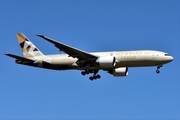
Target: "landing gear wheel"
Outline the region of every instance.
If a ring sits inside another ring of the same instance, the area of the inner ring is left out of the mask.
[[[156,70],[156,73],[159,74],[161,72],[158,70]]]
[[[83,76],[86,75],[86,72],[82,71],[81,73]]]
[[[102,77],[98,74],[96,77],[99,79]]]
[[[92,81],[93,81],[93,77],[91,76],[88,78]]]

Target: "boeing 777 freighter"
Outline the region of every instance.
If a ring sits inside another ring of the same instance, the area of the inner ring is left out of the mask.
[[[131,67],[156,66],[157,66],[157,68],[156,72],[159,73],[159,69],[165,64],[171,62],[174,58],[167,53],[159,51],[151,50],[145,50],[127,51],[123,51],[101,52],[97,52],[89,53],[78,49],[67,45],[56,41],[42,35],[37,34],[37,37],[38,36],[46,40],[51,43],[61,51],[65,52],[67,54],[48,55],[44,55],[23,33],[17,33],[16,35],[23,53],[24,57],[19,56],[12,54],[4,54],[6,55],[16,59],[16,63],[30,66],[43,68],[57,70],[73,70],[73,69],[82,71],[81,75],[94,74],[88,78],[91,80],[93,80],[101,78],[101,77],[98,73],[99,70],[103,70],[106,71],[114,76],[127,76],[128,74],[128,68]]]

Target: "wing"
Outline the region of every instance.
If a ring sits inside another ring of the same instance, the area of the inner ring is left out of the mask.
[[[46,37],[42,35],[36,34],[38,36],[46,40],[55,45],[55,47],[56,47],[60,50],[66,53],[71,57],[80,59],[81,60],[95,60],[99,57],[97,56],[96,56],[81,50],[75,48],[62,43],[56,41]]]

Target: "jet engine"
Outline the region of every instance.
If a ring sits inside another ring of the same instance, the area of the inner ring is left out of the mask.
[[[128,74],[128,68],[126,67],[120,67],[122,68],[118,68],[111,70],[113,71],[109,71],[110,74],[113,74],[113,76],[127,76]]]
[[[114,56],[104,56],[106,57],[101,57],[96,60],[96,61],[100,66],[107,67],[112,67],[116,65],[116,60]]]

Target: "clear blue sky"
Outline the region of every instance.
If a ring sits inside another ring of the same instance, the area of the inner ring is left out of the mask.
[[[12,120],[17,119],[29,120],[48,119],[121,119],[180,119],[180,0],[85,0],[8,0],[1,0],[0,3],[0,119],[4,120],[8,119]],[[4,53],[12,53],[23,56],[15,35],[18,32],[22,32],[45,54],[57,54],[60,52],[53,45],[36,36],[36,33],[43,34],[56,40],[88,52],[95,51],[109,51],[145,49],[159,50],[169,53],[174,57],[174,61],[161,67],[161,73],[157,75],[155,71],[157,67],[130,68],[128,77],[114,77],[104,71],[100,71],[102,78],[96,81],[90,81],[87,76],[82,76],[79,71],[55,71],[24,66],[15,64],[13,59],[4,55]]]

